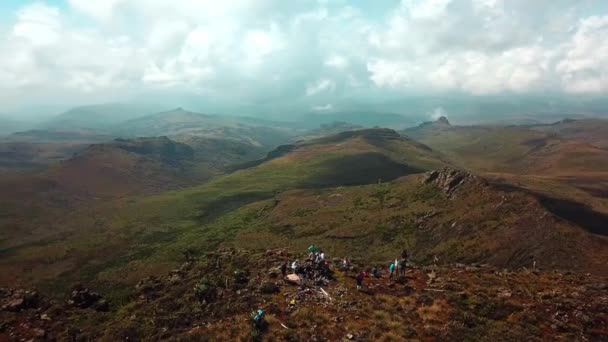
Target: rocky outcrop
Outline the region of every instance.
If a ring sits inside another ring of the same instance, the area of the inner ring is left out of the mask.
[[[78,286],[71,292],[70,297],[68,304],[72,306],[84,309],[85,308],[92,308],[98,311],[109,311],[109,304],[102,295],[96,292],[92,291],[87,288],[82,287]]]
[[[19,289],[2,288],[0,291],[0,309],[4,311],[16,312],[28,309],[37,307],[39,300],[39,296],[38,292],[34,291]]]
[[[465,184],[473,182],[486,184],[483,180],[477,176],[465,171],[450,168],[446,167],[439,171],[435,170],[425,173],[422,180],[423,184],[432,184],[437,186],[440,190],[449,195],[452,195]]]

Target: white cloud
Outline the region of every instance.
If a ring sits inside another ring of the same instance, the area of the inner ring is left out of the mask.
[[[349,62],[348,61],[345,57],[338,55],[333,55],[324,60],[324,64],[325,66],[333,68],[340,70],[344,70],[345,69],[349,66]]]
[[[17,23],[12,30],[15,37],[27,39],[34,46],[41,46],[53,44],[60,38],[62,26],[59,9],[48,6],[43,3],[36,3],[21,9],[17,14]]]
[[[91,16],[97,19],[110,19],[110,18],[115,7],[120,3],[125,1],[119,0],[107,0],[101,1],[79,0],[69,0],[69,4],[76,10]]]
[[[369,94],[394,93],[462,92],[476,95],[551,91],[578,93],[608,93],[608,14],[599,1],[543,0],[403,0],[397,5],[387,1],[365,3],[336,0],[315,1],[248,0],[226,1],[68,0],[69,6],[55,7],[46,2],[29,2],[13,14],[13,20],[0,36],[0,92],[13,94],[14,102],[39,101],[49,98],[73,99],[84,93],[109,102],[115,94],[138,95],[161,88],[168,92],[207,93],[230,99],[236,97],[252,103],[272,101],[279,98],[289,101],[300,99],[308,109],[313,97],[328,94],[337,99]]]
[[[306,89],[306,96],[311,96],[316,95],[323,92],[332,92],[336,89],[336,85],[335,82],[329,79],[321,79],[316,82],[316,83],[308,85]]]
[[[570,41],[564,44],[564,50],[568,52],[561,59],[557,64],[556,69],[565,90],[574,93],[599,93],[608,91],[608,42],[606,38],[608,35],[608,16],[595,16],[582,20]]]
[[[396,62],[379,59],[372,61],[367,64],[367,69],[370,73],[370,77],[374,84],[380,87],[389,87],[393,88],[400,87],[407,87],[411,82],[412,67],[406,62]]]
[[[313,105],[312,110],[320,112],[326,112],[331,111],[334,109],[332,104],[327,104],[323,105],[320,105],[314,106]]]
[[[434,109],[429,115],[432,120],[435,121],[442,117],[447,117],[448,116],[445,110],[441,107],[438,107]]]

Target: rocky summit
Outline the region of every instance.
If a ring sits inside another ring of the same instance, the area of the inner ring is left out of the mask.
[[[328,257],[329,273],[324,281],[307,280],[306,273],[300,282],[293,282],[290,276],[283,277],[280,265],[287,260],[306,260],[306,253],[292,253],[285,249],[270,250],[263,253],[252,253],[244,250],[222,249],[195,260],[191,259],[178,268],[164,275],[142,279],[135,288],[135,295],[120,310],[112,309],[110,313],[101,312],[89,304],[102,296],[87,289],[77,288],[70,295],[67,303],[42,298],[15,306],[9,303],[35,292],[4,289],[1,293],[0,340],[39,340],[114,341],[163,340],[245,341],[250,340],[289,341],[390,341],[414,340],[435,341],[508,341],[537,341],[556,340],[579,341],[602,341],[608,339],[608,279],[594,276],[524,269],[508,271],[481,264],[462,264],[418,266],[411,264],[393,276],[386,267],[390,261],[380,264],[369,264],[352,259],[346,267],[342,259]],[[266,327],[260,331],[250,324],[249,313],[258,309],[265,311]],[[355,278],[359,274],[363,275],[362,287],[357,290]]]

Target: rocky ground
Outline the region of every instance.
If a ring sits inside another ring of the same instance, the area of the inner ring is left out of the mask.
[[[385,272],[380,279],[366,278],[361,292],[356,290],[354,276],[358,270],[370,270],[372,265],[355,265],[349,273],[338,270],[339,260],[334,260],[333,278],[326,287],[312,284],[297,286],[284,281],[277,267],[281,262],[304,256],[291,254],[286,250],[275,250],[259,253],[230,249],[218,251],[188,262],[168,275],[143,279],[133,291],[132,299],[126,303],[108,303],[102,295],[78,285],[61,300],[51,300],[33,290],[0,289],[0,341],[72,340],[77,341],[102,340],[108,341],[171,340],[245,341],[255,339],[273,341],[387,341],[419,340],[426,341],[532,341],[539,340],[582,341],[608,341],[608,279],[585,274],[546,272],[531,270],[506,271],[485,265],[461,265],[410,267],[404,275],[391,282]],[[260,307],[266,311],[268,328],[259,334],[255,333],[249,321],[249,312]]]

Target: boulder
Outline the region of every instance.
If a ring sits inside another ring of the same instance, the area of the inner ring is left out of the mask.
[[[84,309],[87,308],[92,308],[98,311],[106,311],[110,308],[108,302],[104,299],[102,295],[87,288],[77,286],[71,293],[68,302],[69,305]]]
[[[299,285],[301,281],[301,279],[298,275],[294,274],[288,274],[284,279],[288,284],[295,285]]]

